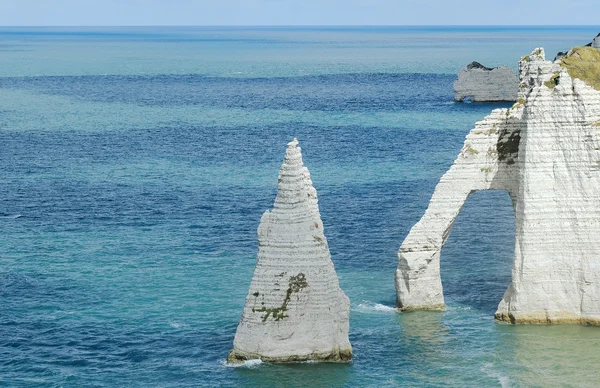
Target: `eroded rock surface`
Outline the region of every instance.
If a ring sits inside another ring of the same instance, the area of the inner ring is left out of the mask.
[[[493,68],[486,67],[477,62],[473,62],[458,73],[458,76],[453,85],[455,94],[454,101],[463,101],[468,98],[473,101],[478,102],[507,101],[517,101],[519,79],[518,74],[509,68],[504,66]]]
[[[496,319],[514,323],[577,323],[600,324],[600,92],[595,82],[600,79],[600,52],[592,47],[577,47],[555,62],[545,61],[543,49],[537,49],[521,59],[519,66],[521,80],[518,102],[510,109],[495,110],[475,127],[467,136],[464,147],[451,168],[438,183],[424,216],[412,229],[400,247],[396,282],[398,307],[405,309],[440,308],[444,303],[439,271],[440,252],[451,230],[453,222],[468,196],[476,190],[499,189],[507,190],[513,200],[516,219],[515,255],[511,282],[496,312]]]
[[[347,297],[340,288],[338,280],[331,258],[318,207],[317,196],[307,168],[303,166],[301,150],[295,138],[287,147],[285,158],[279,173],[278,190],[273,209],[263,214],[258,230],[259,248],[257,262],[241,319],[234,340],[234,347],[227,360],[233,362],[255,359],[272,362],[317,361],[347,361],[351,359],[352,349],[348,338],[350,305]]]

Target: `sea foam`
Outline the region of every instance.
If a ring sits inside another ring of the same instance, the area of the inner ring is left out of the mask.
[[[255,368],[262,364],[263,362],[262,360],[258,359],[255,359],[251,360],[247,360],[242,363],[230,363],[225,360],[221,360],[221,364],[227,367],[236,368],[242,367],[249,368]]]
[[[388,306],[378,303],[368,301],[364,301],[364,302],[357,305],[353,310],[360,312],[368,313],[372,312],[376,312],[393,313],[397,311],[395,307]]]

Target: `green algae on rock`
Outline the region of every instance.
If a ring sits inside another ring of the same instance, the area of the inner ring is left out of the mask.
[[[252,312],[263,312],[267,313],[262,317],[264,323],[271,315],[275,321],[278,321],[289,316],[284,313],[287,311],[287,306],[291,299],[291,294],[296,293],[309,286],[303,273],[300,273],[296,276],[290,277],[289,284],[284,301],[280,307],[268,308],[263,305],[261,308],[252,308]],[[260,292],[256,292],[251,294],[257,298]]]

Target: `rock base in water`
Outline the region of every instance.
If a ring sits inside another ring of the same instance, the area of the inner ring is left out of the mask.
[[[255,353],[248,353],[231,350],[227,357],[227,362],[233,364],[246,362],[246,361],[259,359],[264,362],[277,363],[288,363],[312,361],[315,362],[348,362],[352,360],[352,353],[351,349],[340,349],[333,352],[318,353],[320,352],[303,355],[292,355],[280,357],[271,357],[262,355]]]
[[[600,318],[590,318],[582,317],[576,314],[564,312],[554,312],[549,316],[546,312],[532,313],[514,313],[498,312],[494,315],[496,320],[502,322],[514,324],[580,324],[594,326],[600,326]]]

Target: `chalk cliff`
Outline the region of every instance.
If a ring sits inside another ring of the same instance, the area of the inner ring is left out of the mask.
[[[516,237],[512,281],[499,305],[495,316],[499,320],[515,323],[577,323],[600,324],[600,51],[592,47],[576,47],[554,62],[546,61],[543,49],[536,49],[519,62],[521,80],[518,101],[512,108],[495,110],[475,127],[467,136],[463,148],[451,168],[440,180],[423,217],[411,230],[398,251],[399,264],[396,273],[397,304],[402,309],[442,308],[444,304],[440,274],[440,253],[459,211],[470,194],[478,190],[507,190],[513,201],[516,219]]]
[[[516,101],[519,87],[519,75],[509,68],[504,66],[493,68],[486,67],[477,62],[473,62],[460,71],[453,85],[455,94],[454,101],[463,101],[467,98],[477,102],[506,101]]]
[[[273,209],[263,214],[258,230],[259,249],[257,262],[241,319],[234,340],[234,346],[228,357],[228,361],[233,362],[255,359],[272,362],[317,361],[347,361],[351,359],[352,349],[348,338],[349,324],[349,300],[340,288],[338,280],[331,258],[318,207],[316,191],[313,186],[308,169],[303,166],[301,150],[296,139],[288,144],[285,157],[279,173],[278,190]]]

